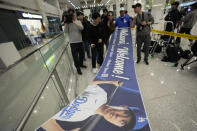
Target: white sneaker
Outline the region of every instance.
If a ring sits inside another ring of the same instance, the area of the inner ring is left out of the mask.
[[[97,74],[98,70],[97,68],[93,68],[93,73],[96,74]]]

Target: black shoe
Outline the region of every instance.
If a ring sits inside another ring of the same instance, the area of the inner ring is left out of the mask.
[[[148,60],[144,60],[146,65],[150,65],[149,64]]]
[[[137,63],[136,61],[137,65],[141,60],[142,59],[137,59]]]
[[[80,69],[77,69],[78,74],[81,75],[82,75],[82,73]]]
[[[79,67],[83,68],[87,68],[87,66],[83,65]]]

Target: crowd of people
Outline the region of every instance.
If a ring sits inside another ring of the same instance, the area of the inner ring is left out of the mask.
[[[77,12],[73,9],[69,9],[68,12],[69,16],[71,13],[72,21],[68,22],[65,22],[65,32],[68,33],[69,39],[70,44],[75,66],[79,75],[82,75],[81,68],[86,68],[88,67],[82,63],[86,60],[86,52],[88,58],[92,60],[92,69],[93,73],[98,73],[97,65],[100,66],[102,65],[104,58],[104,44],[108,49],[109,40],[110,36],[114,31],[116,27],[123,28],[129,28],[136,27],[136,33],[137,55],[137,63],[141,62],[141,48],[144,43],[143,49],[144,51],[144,61],[146,65],[149,65],[148,59],[150,42],[151,42],[151,38],[150,34],[151,30],[151,26],[154,22],[154,18],[152,17],[151,13],[142,11],[142,4],[138,3],[132,6],[136,15],[134,18],[130,17],[127,12],[122,6],[120,9],[120,16],[114,20],[114,13],[105,9],[103,10],[103,14],[101,15],[97,12],[92,13],[91,18],[91,22],[89,21],[87,16],[86,16],[81,12]],[[174,26],[169,28],[177,29],[180,28],[179,33],[184,33],[189,34],[197,19],[197,2],[191,6],[191,12],[187,13],[183,18],[183,16],[178,9],[179,4],[178,2],[174,2],[171,9],[168,14],[165,18],[166,21],[172,21]],[[175,40],[180,44],[180,37]],[[64,21],[69,18],[64,16]],[[190,40],[191,45],[193,40]],[[167,30],[170,31],[172,30]]]
[[[98,12],[94,12],[92,15],[92,22],[88,21],[88,17],[86,16],[81,12],[77,12],[76,13],[74,9],[69,9],[67,14],[72,14],[72,22],[65,22],[65,29],[64,31],[68,34],[69,38],[69,42],[71,47],[71,50],[75,66],[79,75],[82,75],[81,68],[87,68],[87,66],[83,64],[84,60],[86,60],[86,52],[87,54],[87,58],[92,59],[92,67],[93,73],[97,73],[99,71],[98,70],[95,65],[101,66],[103,62],[104,58],[104,46],[105,44],[107,49],[108,47],[109,39],[111,34],[112,34],[115,29],[114,19],[114,15],[112,11],[109,11],[106,9],[103,10],[103,15],[101,16]],[[64,17],[64,21],[69,18]]]
[[[170,21],[174,24],[173,25],[167,24],[166,29],[166,31],[175,31],[176,28],[177,32],[178,33],[191,34],[191,31],[195,24],[197,20],[197,2],[193,4],[188,8],[185,8],[181,10],[178,9],[179,5],[179,2],[175,2],[171,4],[171,8],[167,15],[166,14],[165,21]],[[177,37],[179,38],[176,38],[176,43],[179,47],[180,46],[181,38]],[[194,41],[193,40],[189,40],[190,44],[188,45],[192,46],[194,43]]]

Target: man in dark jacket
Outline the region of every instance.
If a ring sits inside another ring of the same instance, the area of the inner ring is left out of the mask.
[[[103,35],[104,36],[103,39],[104,37],[103,41],[106,46],[107,49],[108,47],[110,35],[114,32],[115,28],[114,19],[113,13],[114,12],[110,11],[108,13],[108,18],[105,24],[104,22],[103,25],[104,30]]]
[[[103,46],[104,48],[103,39],[103,28],[100,22],[101,22],[101,18],[99,13],[93,13],[92,16],[93,22],[90,27],[89,31],[90,41],[92,56],[92,63],[93,73],[97,73],[98,69],[97,71],[96,64],[96,59],[98,63],[101,66],[103,62],[103,54],[104,50]]]
[[[190,12],[184,17],[182,21],[183,21],[183,25],[180,30],[179,33],[181,33],[190,34],[192,29],[196,23],[197,21],[197,2],[191,5],[191,12]],[[176,40],[176,41],[179,45],[181,41],[181,39],[179,36]],[[190,40],[190,45],[188,46],[192,46],[193,44],[193,40],[190,39],[189,42]]]
[[[106,23],[108,18],[107,19],[108,15],[108,11],[109,10],[105,9],[104,8],[103,13],[101,17],[101,21],[102,23]]]
[[[172,21],[173,23],[173,27],[172,24],[168,23],[166,26],[166,31],[173,31],[174,29],[178,27],[178,22],[182,20],[181,19],[182,16],[178,9],[179,3],[180,2],[175,2],[171,4],[171,10],[170,10],[165,18],[165,21]]]
[[[89,44],[88,31],[90,26],[90,22],[88,21],[84,18],[84,14],[82,12],[78,12],[77,14],[78,18],[82,23],[84,28],[82,31],[82,38],[84,46],[84,60],[85,58],[85,52],[87,52],[87,57],[90,58],[90,48]]]

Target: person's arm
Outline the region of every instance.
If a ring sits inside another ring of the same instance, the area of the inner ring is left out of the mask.
[[[79,28],[79,30],[83,30],[84,28],[81,22],[82,21],[73,21],[73,24]]]
[[[94,38],[95,40],[94,35],[94,31],[92,25],[90,25],[88,31],[89,40],[91,48],[95,47],[95,43]]]
[[[69,24],[65,24],[64,27],[64,32],[67,33],[68,33],[68,28]]]
[[[116,18],[115,25],[117,28],[118,24],[118,18]]]
[[[149,20],[147,24],[149,25],[152,25],[154,23],[154,19],[152,15],[150,13],[148,14]]]
[[[55,119],[50,119],[50,120],[43,124],[42,127],[44,129],[47,131],[66,131],[62,129],[56,121]]]
[[[185,23],[189,21],[190,19],[191,21],[191,15],[190,14],[192,13],[189,13],[184,17],[183,22]]]
[[[98,85],[99,84],[112,84],[116,86],[122,86],[124,84],[122,82],[118,81],[94,81],[90,84]]]
[[[104,37],[105,37],[103,32],[105,31],[104,26],[105,28],[104,23],[105,22],[101,22],[99,26],[99,36],[98,43],[102,43],[104,39]]]
[[[133,20],[130,21],[131,25],[130,23],[131,28],[134,28],[136,25],[136,21],[137,17],[134,17]]]
[[[131,24],[130,17],[127,18],[128,22],[126,23],[128,23],[128,27],[131,27]]]

